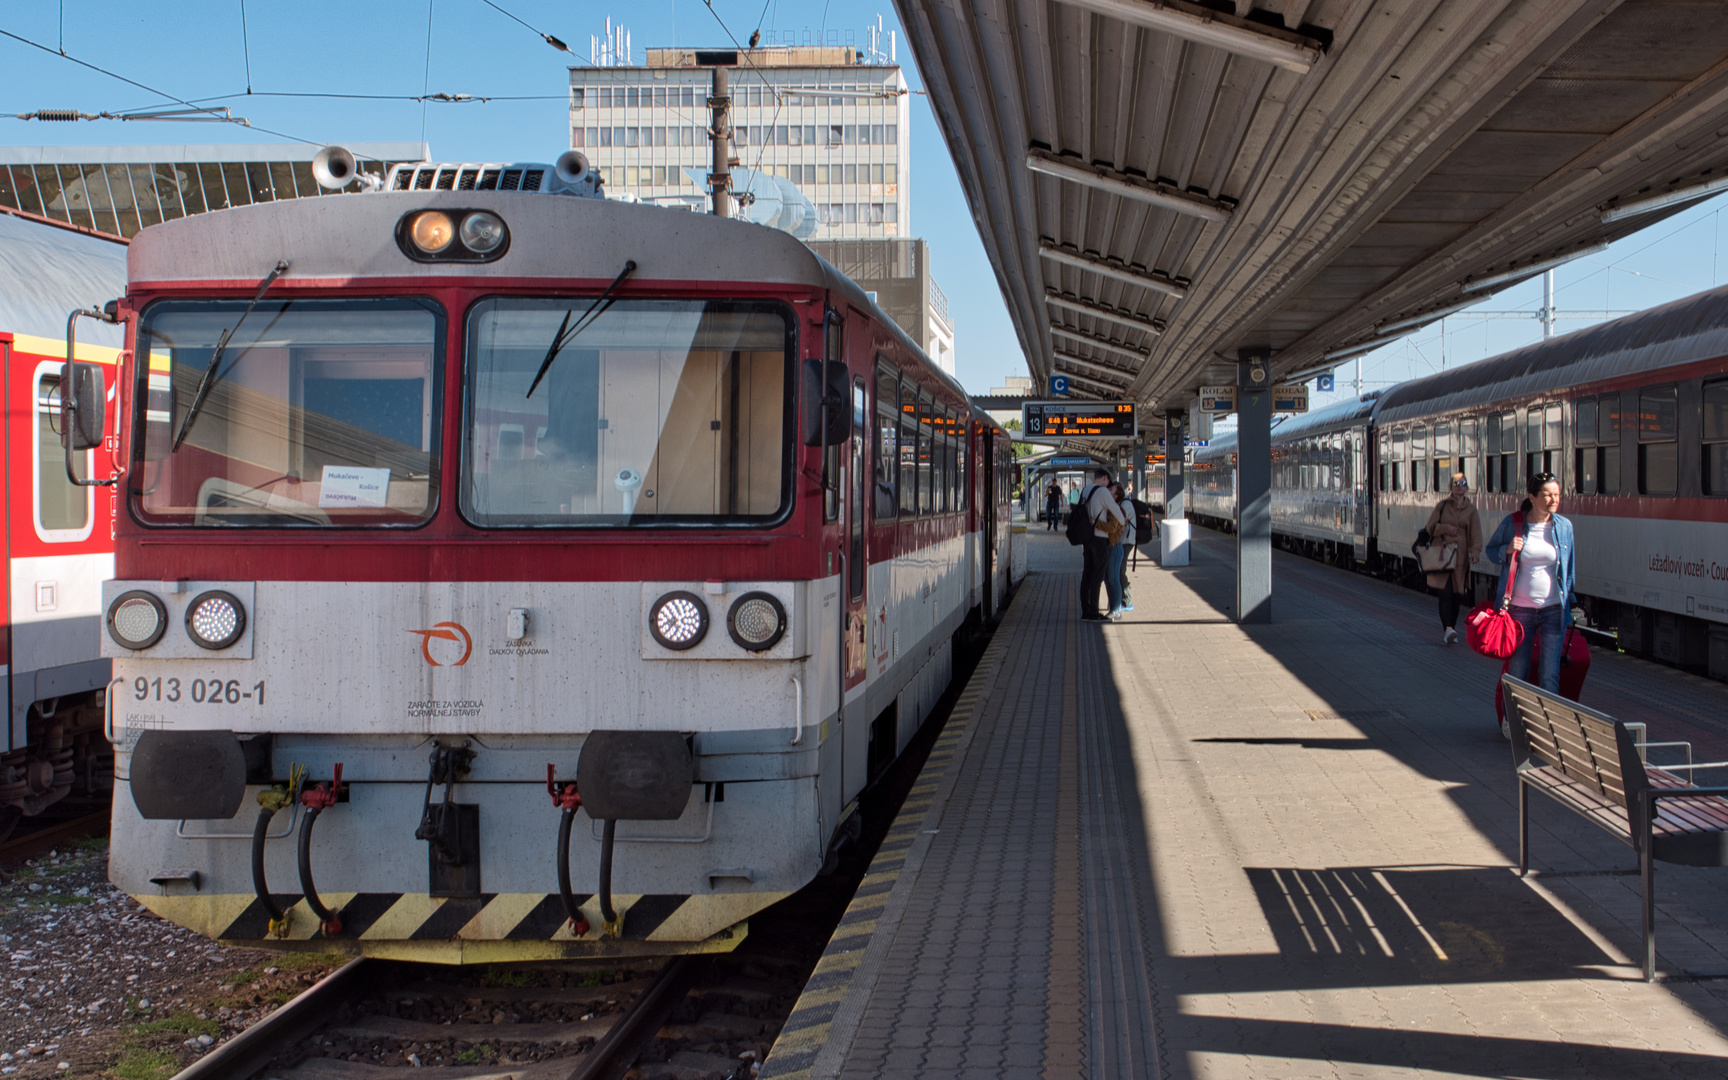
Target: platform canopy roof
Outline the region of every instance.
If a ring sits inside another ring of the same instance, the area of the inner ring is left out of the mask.
[[[1728,179],[1728,18],[1712,0],[1269,0],[1201,5],[1169,0],[895,0],[1036,382],[1064,372],[1090,393],[1174,409],[1188,404],[1201,384],[1233,381],[1239,349],[1269,349],[1278,379],[1311,375],[1675,212]]]

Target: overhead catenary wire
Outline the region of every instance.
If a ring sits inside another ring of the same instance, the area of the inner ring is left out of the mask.
[[[240,8],[244,57],[248,95],[252,94],[252,77],[250,69],[249,44],[245,0],[240,0]]]
[[[53,55],[59,56],[75,64],[189,108],[198,109],[195,103],[73,56],[7,30],[0,28],[0,35]],[[254,125],[245,119],[231,117],[223,121],[245,127],[304,145],[322,145],[321,141],[304,139],[287,133]]]
[[[572,52],[567,44],[553,35],[544,32],[499,5],[491,0],[481,0],[485,4],[526,28],[540,37],[553,47],[567,53]]]

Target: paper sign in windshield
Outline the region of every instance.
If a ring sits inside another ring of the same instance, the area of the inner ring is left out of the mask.
[[[381,508],[386,506],[390,469],[324,465],[322,473],[321,486],[318,504],[319,508]]]

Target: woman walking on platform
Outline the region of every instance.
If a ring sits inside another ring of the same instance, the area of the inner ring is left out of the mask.
[[[1560,483],[1552,473],[1542,472],[1531,476],[1527,487],[1530,497],[1528,510],[1523,513],[1523,529],[1517,527],[1518,514],[1507,514],[1486,546],[1486,557],[1503,565],[1497,596],[1504,594],[1509,554],[1518,556],[1510,614],[1524,628],[1524,637],[1509,661],[1507,674],[1534,684],[1551,693],[1558,694],[1565,635],[1570,626],[1575,577],[1575,548],[1572,522],[1556,513],[1561,501]],[[1530,678],[1532,644],[1539,646],[1539,670],[1535,679]]]
[[[1456,624],[1460,610],[1469,605],[1471,565],[1481,556],[1483,546],[1482,529],[1478,512],[1468,495],[1468,480],[1464,473],[1458,472],[1451,477],[1450,497],[1437,504],[1424,529],[1435,541],[1453,546],[1456,552],[1452,569],[1427,575],[1427,582],[1434,590],[1438,598],[1443,644],[1451,645],[1458,640]]]

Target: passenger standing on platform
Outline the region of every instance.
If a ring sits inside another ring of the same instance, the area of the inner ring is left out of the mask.
[[[1050,484],[1046,494],[1046,515],[1048,523],[1048,530],[1053,531],[1058,529],[1061,516],[1062,494],[1059,485],[1053,480]]]
[[[1486,557],[1503,565],[1496,595],[1504,595],[1507,556],[1517,552],[1517,575],[1513,584],[1511,615],[1524,629],[1523,639],[1509,661],[1507,674],[1532,683],[1551,693],[1558,694],[1565,635],[1570,625],[1575,579],[1574,530],[1571,522],[1557,513],[1561,498],[1559,481],[1549,472],[1532,474],[1527,487],[1530,497],[1521,534],[1515,527],[1514,515],[1506,515],[1486,547]],[[1531,646],[1539,636],[1540,669],[1535,680],[1530,679]]]
[[[1122,485],[1112,484],[1112,492],[1124,517],[1124,526],[1121,538],[1113,548],[1112,560],[1115,568],[1117,602],[1114,606],[1117,619],[1123,612],[1133,611],[1128,578],[1128,556],[1137,540],[1135,529],[1135,510]]]
[[[1471,565],[1481,556],[1483,543],[1479,513],[1468,496],[1468,480],[1464,473],[1453,473],[1449,498],[1440,502],[1431,513],[1424,529],[1436,540],[1454,546],[1457,552],[1452,570],[1428,575],[1428,583],[1438,597],[1438,612],[1443,631],[1442,642],[1447,645],[1457,642],[1456,622],[1461,608],[1469,605]]]
[[[1111,478],[1107,470],[1099,469],[1094,473],[1094,482],[1079,493],[1070,513],[1086,515],[1084,519],[1093,526],[1083,547],[1084,559],[1080,590],[1081,621],[1106,621],[1107,617],[1099,609],[1099,589],[1105,582],[1110,552],[1120,527],[1121,510],[1107,488]]]

